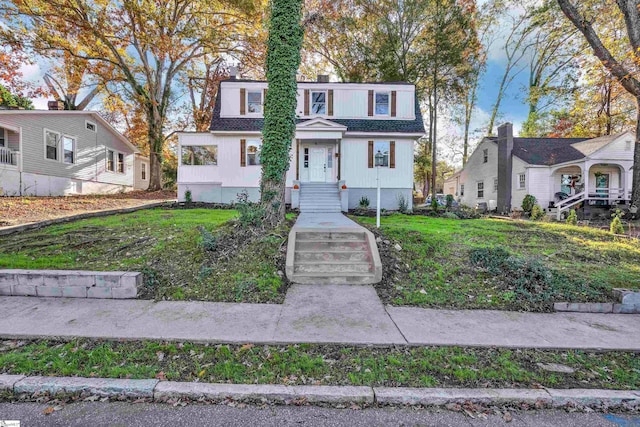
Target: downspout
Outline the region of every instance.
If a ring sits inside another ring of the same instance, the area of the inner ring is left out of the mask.
[[[23,149],[23,132],[22,127],[19,127],[19,166],[18,164],[19,172],[19,195],[23,197],[23,158],[24,154]]]

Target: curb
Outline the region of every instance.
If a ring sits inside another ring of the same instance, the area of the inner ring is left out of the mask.
[[[160,202],[155,202],[127,208],[121,208],[89,212],[63,217],[32,223],[6,227],[0,227],[0,236],[8,235],[19,232],[36,229],[52,225],[84,219],[106,216],[116,214],[129,213],[141,210],[165,206],[169,206],[174,202],[170,201],[164,201]]]
[[[449,404],[470,402],[489,405],[523,404],[558,408],[567,406],[576,407],[584,406],[609,408],[625,405],[626,409],[640,409],[640,390],[568,389],[496,389],[440,388],[379,387],[359,386],[295,386],[260,384],[226,384],[162,381],[151,379],[140,380],[72,377],[49,377],[0,374],[0,392],[33,395],[89,394],[110,397],[146,398],[161,403],[183,399],[194,401],[258,401],[282,404],[366,404],[441,407]]]

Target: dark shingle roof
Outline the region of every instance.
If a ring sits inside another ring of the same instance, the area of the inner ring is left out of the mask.
[[[586,156],[575,148],[571,145],[589,139],[587,138],[522,138],[514,137],[513,155],[530,164],[535,165],[552,165],[581,159]],[[497,137],[491,137],[490,139],[497,142]]]
[[[347,127],[347,131],[352,132],[380,132],[403,133],[425,133],[423,120],[418,101],[416,98],[415,105],[416,120],[391,120],[369,119],[336,119],[329,117],[326,119]],[[211,131],[261,131],[264,124],[264,118],[220,118],[221,106],[221,91],[219,90],[214,109],[212,121],[210,128]],[[301,123],[312,119],[306,118],[304,119],[297,119],[297,123]]]

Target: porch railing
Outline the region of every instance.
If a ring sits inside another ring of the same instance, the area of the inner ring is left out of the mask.
[[[0,147],[0,164],[17,165],[18,152],[13,151],[5,147]]]
[[[628,195],[630,198],[630,191],[623,188],[593,188],[589,190],[589,199],[598,199],[600,198],[605,199],[616,200],[617,199],[628,200]]]

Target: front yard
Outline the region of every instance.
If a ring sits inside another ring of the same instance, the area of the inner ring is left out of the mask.
[[[176,300],[203,300],[237,302],[282,302],[286,288],[286,281],[279,272],[284,271],[285,243],[290,224],[268,234],[256,234],[235,229],[229,221],[238,214],[233,210],[192,209],[152,209],[126,214],[83,220],[61,225],[56,225],[33,231],[20,233],[0,238],[0,268],[112,270],[141,271],[145,273],[146,279],[143,297]]]
[[[396,214],[382,218],[380,247],[384,266],[383,283],[377,286],[378,293],[384,302],[396,305],[409,305],[444,308],[506,309],[544,311],[550,310],[552,302],[560,300],[573,302],[612,301],[610,290],[615,287],[640,288],[640,244],[637,240],[616,238],[605,231],[556,223],[517,221],[490,219],[460,220]],[[516,270],[496,272],[472,262],[472,256],[497,257],[505,251],[515,257]],[[546,273],[554,275],[554,289],[547,293],[540,287],[530,286],[525,281],[537,281]],[[354,217],[359,222],[375,231],[375,218]],[[394,243],[400,244],[401,250],[394,249]]]

